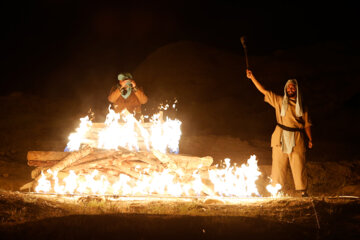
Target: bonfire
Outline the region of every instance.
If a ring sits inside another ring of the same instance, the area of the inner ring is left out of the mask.
[[[36,167],[31,174],[33,181],[22,186],[21,190],[28,189],[40,193],[106,195],[129,196],[171,196],[176,197],[193,196],[240,197],[260,197],[259,192],[255,183],[261,174],[258,168],[256,156],[252,155],[245,164],[239,166],[232,164],[230,159],[225,159],[223,168],[213,164],[213,159],[210,155],[202,157],[179,154],[179,144],[181,136],[181,121],[163,117],[163,110],[150,117],[142,117],[138,120],[126,110],[120,113],[115,113],[110,107],[104,123],[96,123],[91,121],[88,116],[81,118],[79,127],[69,135],[69,141],[64,152],[44,151],[29,151],[27,155],[28,165]],[[274,197],[282,186],[274,186],[269,185],[267,189]],[[146,123],[144,119],[149,119]]]

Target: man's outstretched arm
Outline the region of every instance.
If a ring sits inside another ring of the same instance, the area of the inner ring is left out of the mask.
[[[263,94],[265,95],[266,91],[266,90],[256,79],[253,74],[251,70],[248,69],[246,70],[247,76],[250,80],[251,79],[256,88]]]

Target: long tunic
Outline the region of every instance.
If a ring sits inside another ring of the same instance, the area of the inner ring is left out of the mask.
[[[295,111],[295,105],[296,105],[295,101],[289,100],[288,107],[284,117],[280,116],[283,97],[276,94],[270,91],[266,91],[264,98],[264,101],[268,103],[275,108],[276,118],[277,123],[292,128],[298,128],[303,129],[311,126],[312,124],[309,118],[308,112],[305,107],[302,117],[297,117]],[[294,132],[295,144],[293,151],[305,151],[305,137],[303,132],[296,131]],[[272,135],[271,140],[271,147],[280,146],[282,145],[281,141],[282,137],[282,131],[285,131],[277,125]]]
[[[305,190],[307,187],[307,178],[305,164],[305,149],[304,132],[300,131],[290,132],[281,128],[277,125],[271,137],[272,155],[273,160],[272,163],[272,172],[271,174],[272,184],[280,183],[283,187],[286,183],[286,175],[288,163],[290,163],[290,165],[296,190]],[[295,110],[296,102],[291,100],[289,102],[285,116],[280,116],[283,97],[275,94],[270,91],[266,91],[264,101],[268,103],[275,108],[277,123],[292,128],[298,128],[303,129],[311,126],[311,121],[310,123],[307,109],[303,109],[303,115],[297,118]],[[287,134],[295,139],[294,147],[290,144],[291,147],[290,152],[284,152],[284,147],[281,141],[285,139],[289,140],[289,138],[283,137]]]

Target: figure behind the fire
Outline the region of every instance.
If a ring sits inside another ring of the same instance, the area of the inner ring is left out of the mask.
[[[147,103],[148,99],[141,88],[138,87],[133,79],[132,75],[129,73],[122,73],[117,76],[119,81],[116,85],[112,87],[109,94],[108,99],[112,104],[114,111],[119,113],[126,108],[130,113],[134,113],[135,116],[138,117],[141,115],[141,105]]]

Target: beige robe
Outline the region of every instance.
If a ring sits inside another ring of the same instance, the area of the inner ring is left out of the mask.
[[[282,132],[285,131],[278,126],[276,126],[271,138],[271,146],[273,150],[272,157],[273,157],[271,177],[274,184],[278,183],[284,186],[285,182],[288,163],[289,161],[292,172],[296,190],[305,190],[307,187],[307,180],[305,168],[305,153],[306,149],[305,144],[305,132],[294,131],[295,144],[291,153],[287,154],[282,152]],[[295,102],[290,101],[285,115],[283,118],[280,113],[282,104],[283,96],[277,95],[270,91],[266,91],[264,101],[269,103],[273,107],[275,108],[276,118],[277,123],[278,123],[291,128],[298,128],[303,129],[311,126],[308,114],[307,109],[304,109],[303,116],[297,118],[295,111]]]

